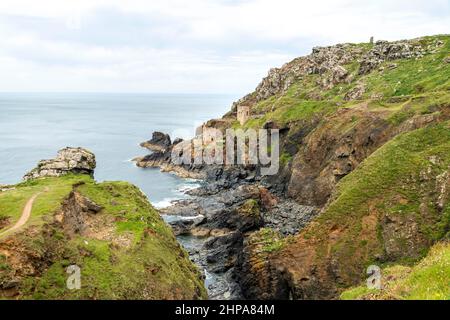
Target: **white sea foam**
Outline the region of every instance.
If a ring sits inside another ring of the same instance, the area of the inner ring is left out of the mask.
[[[165,208],[171,206],[173,201],[178,200],[180,199],[176,198],[164,198],[163,200],[153,203],[153,205],[156,209],[160,209]]]
[[[200,184],[198,183],[188,183],[180,186],[176,189],[178,192],[185,193],[189,191],[200,187]]]

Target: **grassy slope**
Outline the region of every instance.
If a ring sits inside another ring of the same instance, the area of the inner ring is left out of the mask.
[[[420,180],[420,173],[430,167],[430,156],[438,156],[441,161],[438,165],[431,165],[433,177],[449,169],[450,163],[450,122],[445,123],[403,134],[389,142],[369,157],[353,172],[341,180],[338,186],[334,200],[316,220],[314,224],[301,235],[307,239],[313,239],[317,244],[317,258],[320,262],[330,251],[349,279],[361,276],[365,266],[373,263],[373,257],[384,253],[383,241],[379,233],[381,227],[378,220],[385,215],[411,216],[419,225],[420,231],[431,241],[436,241],[446,236],[450,230],[450,204],[446,205],[443,212],[439,213],[431,201],[428,205],[429,216],[425,218],[420,214],[419,207],[424,200],[423,197],[429,192],[433,194],[435,186],[434,181],[424,182]],[[341,230],[340,236],[332,242],[329,237],[330,232],[337,229]],[[373,214],[378,221],[376,227],[367,223]],[[400,237],[396,240],[400,246],[405,240]]]
[[[39,277],[27,277],[22,283],[21,291],[23,298],[46,299],[164,299],[206,297],[205,289],[194,265],[190,262],[187,254],[178,244],[170,229],[138,188],[125,182],[106,182],[98,184],[87,176],[71,175],[66,177],[41,179],[17,185],[15,190],[6,192],[0,196],[0,206],[15,220],[29,196],[47,187],[50,191],[42,194],[32,212],[32,224],[42,226],[46,216],[52,215],[71,190],[74,183],[85,182],[76,189],[104,208],[100,215],[113,215],[116,226],[115,234],[132,233],[134,240],[129,248],[117,246],[110,242],[80,237],[68,238],[59,228],[52,225],[46,225],[51,236],[47,238],[43,232],[30,239],[20,233],[16,235],[26,247],[36,251],[51,250],[53,257],[52,265]],[[66,287],[66,266],[77,264],[81,269],[82,290],[69,291]],[[9,271],[4,257],[0,256],[3,270]]]
[[[27,225],[32,225],[42,223],[42,216],[55,211],[60,205],[62,201],[72,189],[72,185],[78,182],[91,180],[88,176],[82,175],[77,176],[71,175],[58,178],[49,178],[24,182],[14,186],[16,190],[11,190],[4,192],[0,192],[0,216],[9,218],[12,226],[18,220],[26,203],[34,194],[41,193],[36,199],[33,205],[32,215]]]
[[[428,255],[416,265],[412,267],[398,266],[394,266],[388,267],[382,270],[382,290],[369,289],[365,286],[356,287],[346,291],[341,294],[341,299],[347,300],[364,299],[399,299],[422,300],[450,300],[450,243],[446,242],[433,246]]]

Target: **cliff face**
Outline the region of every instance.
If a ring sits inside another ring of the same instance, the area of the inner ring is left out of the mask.
[[[450,229],[449,219],[450,205],[448,201],[450,194],[447,187],[450,182],[447,178],[450,164],[448,154],[450,132],[449,121],[406,133],[388,142],[366,159],[354,172],[340,181],[329,203],[312,223],[297,235],[294,240],[272,257],[272,262],[283,272],[284,277],[290,284],[294,297],[301,299],[336,297],[341,288],[356,284],[366,278],[364,272],[366,267],[371,264],[381,265],[390,262],[409,262],[418,260],[434,242],[445,238]]]
[[[124,182],[111,182],[97,183],[88,175],[71,173],[58,177],[48,177],[29,180],[0,193],[0,211],[6,213],[9,221],[0,232],[0,297],[11,299],[201,299],[207,298],[202,276],[176,240],[171,230],[137,187]],[[20,219],[24,203],[37,194],[32,207],[31,215],[24,225],[13,232],[8,229]],[[80,289],[75,289],[68,286],[71,267],[80,270]]]
[[[193,213],[200,211],[207,217],[195,227],[213,225],[216,219],[204,205],[203,196],[219,197],[248,184],[267,190],[257,195],[246,195],[258,203],[263,222],[246,230],[238,244],[244,248],[235,258],[234,271],[246,298],[280,298],[313,299],[338,298],[342,289],[357,284],[366,277],[366,267],[371,263],[412,263],[420,259],[432,244],[445,238],[450,229],[448,217],[450,190],[447,186],[450,107],[450,36],[443,35],[392,42],[380,41],[373,44],[346,44],[314,49],[310,55],[295,59],[279,68],[272,69],[252,93],[237,101],[221,121],[211,121],[204,125],[223,130],[227,128],[279,128],[281,137],[281,169],[276,176],[260,176],[257,168],[246,166],[231,168],[193,168],[204,172],[206,186],[193,194],[201,198],[181,207]],[[250,107],[250,118],[242,125],[235,119],[238,106]],[[232,213],[224,207],[221,211],[221,217]],[[178,211],[180,204],[168,211]],[[270,231],[259,230],[262,225]]]

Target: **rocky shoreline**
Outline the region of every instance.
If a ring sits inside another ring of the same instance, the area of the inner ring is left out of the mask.
[[[170,153],[174,145],[169,142],[170,138],[162,139],[158,137],[168,136],[159,132],[154,132],[153,139],[140,145],[152,151],[150,155],[135,159],[137,166],[159,168],[163,171],[170,171],[183,178],[191,178],[202,179],[200,188],[187,191],[189,198],[173,201],[171,205],[159,210],[164,219],[172,228],[179,241],[189,253],[191,258],[204,272],[205,281],[210,299],[253,299],[253,294],[247,285],[248,279],[243,280],[242,270],[248,268],[249,245],[255,233],[268,227],[282,239],[299,231],[319,213],[318,208],[313,206],[303,206],[284,196],[278,185],[273,183],[267,177],[259,176],[257,167],[231,166],[178,166],[171,163]]]
[[[213,119],[202,125],[196,138],[202,139],[204,151],[209,147],[213,130],[242,129],[278,129],[280,137],[280,171],[274,176],[261,176],[259,165],[175,165],[171,160],[172,152],[180,141],[172,142],[164,133],[155,133],[152,139],[141,145],[154,152],[134,160],[139,167],[158,167],[163,171],[172,171],[183,177],[194,177],[203,181],[202,187],[189,192],[192,198],[176,202],[161,212],[167,216],[185,217],[168,222],[178,236],[204,239],[191,254],[192,258],[209,273],[228,279],[228,290],[212,288],[213,296],[249,299],[338,299],[343,290],[364,282],[369,263],[394,264],[407,260],[417,261],[435,242],[444,239],[450,227],[443,212],[447,208],[440,199],[450,199],[449,160],[433,148],[433,143],[444,148],[450,114],[448,91],[444,83],[448,67],[448,35],[391,42],[382,41],[315,48],[310,55],[297,58],[279,68],[272,69],[253,92],[234,103],[230,111],[220,119]]]

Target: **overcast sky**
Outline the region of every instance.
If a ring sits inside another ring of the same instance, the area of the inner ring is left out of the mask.
[[[0,91],[62,91],[194,93],[245,93],[253,90],[269,68],[278,66],[298,56],[308,54],[313,46],[347,42],[367,42],[372,35],[377,39],[393,40],[435,34],[450,33],[450,0],[378,0],[374,1],[348,0],[314,0],[310,1],[284,0],[271,1],[265,0],[176,0],[152,1],[78,0],[74,1],[52,0],[0,0]]]

